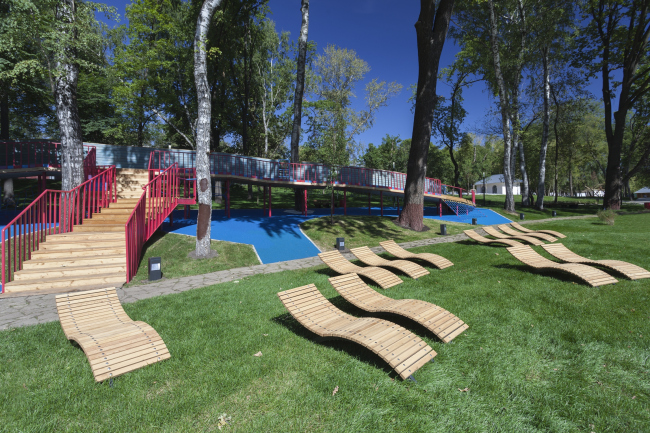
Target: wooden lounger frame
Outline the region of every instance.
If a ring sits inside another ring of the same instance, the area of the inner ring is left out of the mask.
[[[425,275],[429,275],[430,273],[427,269],[413,262],[404,260],[387,260],[377,255],[366,246],[350,249],[351,253],[361,261],[367,265],[371,266],[386,267],[392,267],[405,273],[410,277],[416,279]]]
[[[533,245],[541,245],[544,243],[538,239],[529,236],[523,235],[518,235],[514,236],[505,234],[500,232],[493,227],[486,226],[482,228],[487,234],[496,238],[501,239],[521,240],[529,243]]]
[[[452,262],[445,258],[436,254],[430,253],[413,253],[406,250],[400,246],[393,240],[388,240],[379,243],[389,253],[401,259],[418,259],[426,261],[437,268],[442,269],[453,266]]]
[[[420,300],[408,299],[397,300],[384,296],[365,284],[355,273],[331,278],[328,280],[341,296],[351,303],[359,308],[372,313],[394,313],[408,318],[415,321],[428,329],[444,342],[448,343],[467,329],[468,325],[445,309],[428,302]]]
[[[320,337],[329,338],[341,338],[355,342],[371,350],[383,359],[404,379],[409,378],[416,371],[436,356],[436,352],[420,338],[406,329],[388,321],[375,318],[358,318],[347,314],[337,308],[328,301],[313,284],[304,286],[278,293],[279,298],[292,316],[306,328]]]
[[[570,250],[561,243],[554,244],[542,245],[542,246],[548,253],[561,260],[566,262],[573,263],[594,264],[612,269],[624,275],[630,279],[634,280],[646,278],[650,278],[650,272],[639,266],[624,261],[616,260],[594,260],[583,257]]]
[[[357,273],[373,280],[381,287],[387,289],[403,282],[399,277],[388,270],[373,266],[369,267],[360,267],[348,261],[338,250],[334,250],[318,254],[319,258],[329,267],[340,274]]]
[[[506,248],[518,260],[532,267],[539,269],[556,269],[571,273],[594,287],[610,284],[614,284],[618,282],[617,280],[608,274],[596,268],[582,264],[570,263],[561,264],[550,260],[540,255],[529,246],[525,245]]]
[[[169,351],[158,333],[149,325],[140,321],[132,321],[124,311],[114,288],[107,288],[66,294],[56,296],[56,305],[62,328],[67,338],[78,343],[87,357],[96,381],[100,382],[140,368],[144,366],[170,358]]]
[[[548,242],[556,242],[557,238],[545,233],[535,233],[537,232],[529,233],[524,234],[527,236],[537,238],[544,240]],[[508,235],[515,236],[520,236],[523,234],[520,232],[518,232],[507,225],[503,224],[496,227],[500,230]]]
[[[509,223],[512,227],[525,233],[545,233],[549,234],[558,238],[565,238],[567,237],[563,234],[559,232],[551,230],[532,230],[525,227],[516,222]]]
[[[511,247],[522,245],[521,243],[511,239],[490,239],[483,236],[479,234],[473,230],[464,230],[464,233],[470,238],[478,242],[486,244],[495,243],[511,246]]]

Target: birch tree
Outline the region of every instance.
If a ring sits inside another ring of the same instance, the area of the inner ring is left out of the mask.
[[[432,0],[421,0],[420,12],[418,20],[415,24],[418,54],[418,77],[411,147],[409,153],[409,157],[404,194],[404,206],[396,222],[401,226],[418,231],[424,230],[423,218],[424,196],[424,186],[426,174],[426,166],[431,137],[433,119],[438,97],[436,93],[437,78],[440,58],[449,27],[455,0],[441,0],[436,8],[436,2]]]
[[[306,58],[309,21],[309,0],[302,0],[301,4],[302,22],[299,40],[297,64],[296,83],[293,112],[293,123],[290,148],[291,156],[291,163],[299,163],[299,145],[301,129],[302,115],[302,103],[304,95]],[[304,195],[300,189],[295,189],[295,205],[296,209],[302,209],[304,206]]]
[[[221,4],[222,0],[205,0],[198,15],[194,43],[194,74],[198,104],[198,109],[196,141],[196,164],[197,192],[199,208],[197,222],[197,234],[195,254],[197,258],[208,258],[211,254],[211,229],[212,201],[210,163],[209,157],[210,147],[211,103],[211,96],[207,78],[207,49],[206,45],[209,26],[216,8]]]

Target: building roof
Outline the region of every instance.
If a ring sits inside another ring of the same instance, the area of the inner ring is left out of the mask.
[[[503,174],[495,174],[485,179],[485,183],[482,179],[474,183],[476,185],[483,185],[483,183],[488,184],[501,183],[505,183],[505,179]],[[521,183],[522,181],[518,179],[514,179],[513,183]]]
[[[650,193],[650,188],[648,187],[644,187],[635,192],[635,194],[642,193]]]

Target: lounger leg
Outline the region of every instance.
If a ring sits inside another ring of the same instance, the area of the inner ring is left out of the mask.
[[[418,383],[417,382],[413,376],[414,375],[411,375],[407,378],[410,380],[414,382],[414,383]]]
[[[109,381],[109,387],[113,388],[113,378],[110,378]]]

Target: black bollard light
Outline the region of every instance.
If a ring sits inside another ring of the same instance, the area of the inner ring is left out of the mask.
[[[472,218],[472,225],[477,225],[477,218]]]
[[[161,257],[152,257],[148,259],[148,278],[150,282],[156,280],[161,279],[162,275],[161,268]]]
[[[524,213],[520,213],[520,220],[524,220],[525,216],[525,215]]]
[[[343,237],[337,237],[336,240],[336,249],[340,251],[344,251],[345,248],[344,239]]]
[[[446,236],[447,235],[446,224],[440,224],[440,233],[442,236]]]
[[[552,211],[552,217],[556,217],[557,216],[557,212],[556,211]]]

